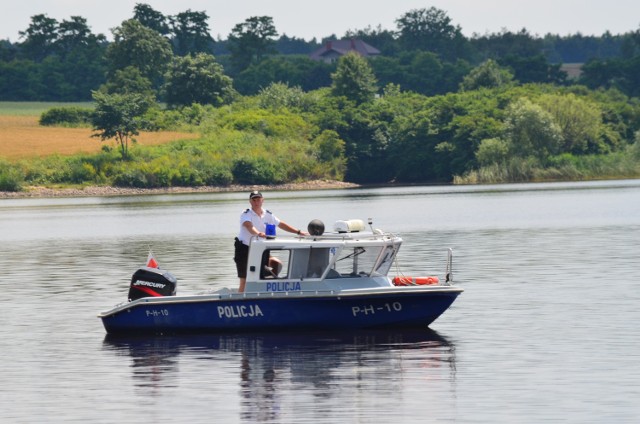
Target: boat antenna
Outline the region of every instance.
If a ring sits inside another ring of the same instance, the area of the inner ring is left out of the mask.
[[[374,231],[373,226],[373,222],[372,218],[368,218],[368,224],[370,227],[372,234]]]

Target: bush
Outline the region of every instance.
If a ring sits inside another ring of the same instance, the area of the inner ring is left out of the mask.
[[[233,182],[233,174],[230,168],[226,165],[218,162],[212,163],[203,161],[194,165],[198,171],[204,185],[215,186],[227,186]]]
[[[48,110],[42,114],[39,121],[40,125],[47,126],[52,126],[56,125],[65,126],[87,126],[91,125],[91,117],[93,113],[93,110],[89,108],[85,108],[74,106],[68,107],[55,107]]]
[[[120,169],[113,177],[113,185],[117,187],[149,188],[150,187],[148,179],[146,174],[141,169],[135,168],[129,168],[127,169]]]
[[[253,132],[262,134],[268,137],[280,137],[307,138],[313,131],[312,126],[307,122],[303,116],[291,113],[285,110],[281,110],[277,113],[261,109],[256,109],[238,112],[234,112],[227,114],[220,119],[219,126],[243,132]]]
[[[95,182],[97,178],[97,174],[95,168],[90,163],[84,162],[80,162],[73,165],[71,169],[71,182],[76,183]]]
[[[640,131],[637,131],[635,137],[635,142],[631,145],[628,147],[628,151],[631,157],[637,160],[640,160]]]
[[[206,185],[229,185],[233,180],[233,174],[225,163],[200,158],[194,161],[188,159],[186,155],[172,157],[164,156],[153,158],[148,157],[139,162],[131,161],[120,164],[111,174],[112,185],[121,187],[150,188],[180,186],[187,186],[192,187]]]
[[[284,109],[304,110],[309,109],[309,96],[299,87],[289,87],[288,83],[273,82],[268,87],[261,89],[259,93],[256,97],[260,108],[273,110]]]
[[[53,155],[30,162],[25,171],[25,180],[35,185],[46,185],[62,183],[67,183],[71,181],[71,166],[68,159],[60,155]]]
[[[480,143],[476,152],[476,159],[481,166],[488,166],[494,164],[504,163],[508,156],[509,150],[509,146],[507,142],[499,138],[491,138],[487,139],[483,139]]]
[[[235,162],[232,169],[233,176],[235,181],[240,184],[276,184],[283,183],[285,180],[284,176],[277,169],[275,165],[264,158],[253,158],[249,159],[241,159]]]
[[[0,161],[0,191],[7,191],[16,192],[22,190],[22,186],[24,182],[24,176],[22,172],[17,168],[3,161]]]

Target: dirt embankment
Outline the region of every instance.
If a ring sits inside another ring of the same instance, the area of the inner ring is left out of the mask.
[[[84,197],[117,196],[159,194],[194,193],[235,192],[248,192],[252,190],[271,191],[278,191],[289,190],[293,191],[331,189],[354,188],[359,187],[357,184],[326,180],[316,180],[307,182],[277,185],[254,185],[250,186],[234,185],[222,187],[213,186],[193,187],[177,187],[148,189],[124,188],[105,186],[90,186],[82,188],[63,188],[29,187],[20,192],[0,192],[0,198],[24,198],[47,197]]]

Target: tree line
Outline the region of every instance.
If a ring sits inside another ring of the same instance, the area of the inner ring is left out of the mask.
[[[270,17],[253,17],[235,26],[226,42],[227,53],[215,57],[211,52],[222,41],[200,36],[187,21],[207,24],[201,11],[168,19],[144,4],[136,5],[134,16],[113,30],[114,40],[108,44],[101,36],[92,37],[82,18],[58,23],[40,15],[37,20],[43,26],[56,28],[54,41],[35,43],[56,53],[42,54],[42,48],[31,51],[31,58],[13,59],[65,69],[67,73],[47,74],[49,80],[71,87],[64,57],[85,58],[97,50],[105,79],[95,88],[87,86],[95,107],[86,110],[56,109],[43,114],[41,124],[91,125],[100,139],[117,141],[116,150],[107,144],[99,155],[55,156],[13,164],[0,162],[0,189],[18,189],[24,184],[106,184],[137,187],[162,187],[176,185],[270,184],[321,178],[328,178],[368,184],[434,182],[501,182],[634,177],[640,176],[640,100],[636,95],[640,58],[637,33],[629,34],[624,55],[587,62],[580,83],[570,80],[543,55],[532,55],[536,50],[527,33],[494,35],[466,39],[443,11],[435,8],[410,11],[397,20],[398,31],[364,30],[358,36],[378,37],[377,46],[404,46],[393,54],[367,59],[351,52],[332,64],[312,61],[306,56],[274,53],[277,34]],[[177,129],[194,132],[194,139],[151,148],[134,145],[139,130]],[[50,32],[29,28],[29,40]],[[472,48],[483,43],[491,48]]]
[[[64,107],[51,110],[42,115],[42,124],[71,123],[87,119],[102,140],[117,140],[117,149],[105,144],[102,153],[67,157],[57,155],[10,164],[0,161],[0,190],[19,190],[22,185],[79,184],[105,184],[129,187],[154,187],[245,184],[272,184],[319,179],[337,179],[366,184],[444,182],[485,183],[640,177],[640,99],[628,97],[616,89],[592,90],[585,87],[535,83],[518,85],[510,71],[489,59],[467,75],[456,92],[431,97],[402,89],[396,84],[380,87],[369,61],[352,52],[339,59],[329,87],[308,91],[281,83],[272,83],[253,96],[234,96],[232,100],[219,106],[196,104],[166,109],[139,92],[94,92],[95,107],[82,111]],[[139,130],[166,128],[194,131],[194,139],[153,147],[136,146],[134,140]]]
[[[212,56],[232,81],[233,90],[245,95],[255,94],[273,82],[282,82],[308,91],[331,85],[330,76],[337,66],[310,60],[308,54],[336,36],[331,35],[322,40],[305,40],[279,33],[270,16],[253,16],[236,25],[225,39],[213,40],[207,12],[188,10],[168,17],[145,3],[137,3],[132,17],[113,30],[113,41],[109,43],[103,34],[93,34],[85,19],[77,15],[60,22],[43,14],[33,16],[26,30],[20,32],[20,42],[0,41],[0,100],[78,101],[91,99],[91,91],[114,80],[115,74],[129,66],[138,67],[143,77],[149,80],[157,98],[163,101],[166,94],[162,89],[168,70],[184,57],[204,54]],[[640,36],[638,30],[619,35],[585,36],[578,34],[563,36],[548,34],[542,37],[532,35],[526,30],[464,36],[445,11],[433,8],[410,10],[397,18],[395,29],[367,28],[347,31],[342,38],[359,38],[379,49],[382,55],[369,61],[382,86],[392,83],[419,94],[434,95],[455,92],[464,77],[476,66],[490,59],[510,70],[520,83],[583,84],[591,88],[615,88],[635,97],[640,91]],[[572,62],[584,63],[582,77],[577,81],[569,81],[559,65]],[[138,47],[144,42],[150,46],[144,51]]]

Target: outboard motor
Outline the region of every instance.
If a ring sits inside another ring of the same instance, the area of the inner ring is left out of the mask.
[[[167,271],[158,268],[142,267],[135,272],[132,277],[128,297],[130,301],[146,297],[152,297],[175,296],[177,287],[177,280],[172,274]]]

